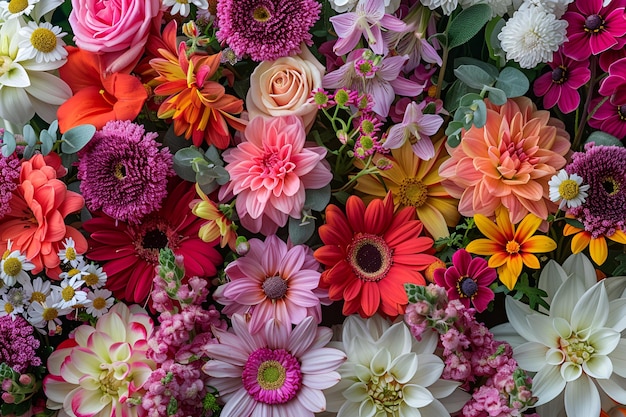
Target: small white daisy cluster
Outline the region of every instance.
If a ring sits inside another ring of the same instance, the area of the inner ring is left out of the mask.
[[[20,251],[11,251],[11,242],[0,263],[0,317],[21,315],[43,334],[54,335],[62,332],[61,317],[82,310],[96,319],[109,311],[114,302],[112,292],[103,288],[108,277],[100,266],[85,261],[82,255],[77,254],[73,238],[67,238],[58,254],[65,271],[59,275],[60,282],[55,282],[39,277],[33,278],[27,273],[35,267]]]
[[[162,5],[166,8],[170,8],[169,13],[173,16],[179,14],[184,17],[188,16],[191,10],[191,4],[194,4],[198,9],[203,10],[208,10],[209,5],[207,0],[162,0]]]
[[[508,20],[498,35],[502,49],[506,54],[507,60],[512,60],[518,63],[523,68],[532,68],[541,63],[546,63],[552,60],[553,55],[567,39],[566,34],[567,22],[560,19],[567,7],[573,0],[524,0],[519,7]]]

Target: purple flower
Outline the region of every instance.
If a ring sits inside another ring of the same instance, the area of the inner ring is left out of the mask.
[[[15,153],[7,157],[0,155],[0,218],[1,218],[12,210],[9,205],[9,203],[12,197],[12,191],[17,187],[20,174],[20,169],[21,165]]]
[[[497,278],[496,270],[488,267],[487,261],[482,258],[473,258],[465,249],[460,249],[454,253],[452,260],[454,265],[446,269],[441,268],[434,271],[434,276],[436,284],[446,289],[450,300],[459,299],[467,309],[471,302],[478,312],[483,312],[494,298],[494,294],[488,286]]]
[[[567,31],[568,40],[563,46],[564,54],[575,60],[583,61],[591,55],[597,55],[609,49],[617,49],[622,47],[626,42],[623,37],[626,33],[626,19],[624,12],[626,0],[613,0],[603,7],[603,0],[578,0],[570,4],[568,10],[561,18],[568,22]]]
[[[312,42],[312,35],[308,32],[318,19],[320,14],[321,4],[314,0],[222,0],[217,3],[217,14],[219,30],[216,34],[219,41],[224,42],[239,56],[247,54],[255,61],[272,61],[284,56],[298,53],[303,42],[310,46]]]
[[[145,133],[143,126],[127,121],[110,121],[97,133],[85,149],[81,151],[78,178],[82,181],[80,187],[88,208],[93,211],[101,209],[107,215],[115,219],[132,223],[139,223],[144,216],[160,208],[163,200],[167,195],[167,177],[175,175],[172,166],[172,156],[167,148],[159,149],[159,145],[155,140],[157,133]]]
[[[574,153],[572,157],[573,161],[565,168],[569,174],[576,173],[582,177],[584,183],[589,185],[588,197],[582,205],[570,209],[570,213],[579,219],[585,225],[585,230],[591,233],[594,238],[601,235],[612,236],[617,229],[625,230],[626,223],[626,174],[626,148],[615,146],[597,146],[590,144],[585,147],[585,152]]]
[[[546,109],[556,106],[564,113],[569,113],[575,110],[580,103],[580,96],[578,89],[589,81],[591,77],[588,60],[579,61],[569,58],[560,51],[554,55],[552,61],[548,64],[551,70],[537,78],[534,83],[533,87],[535,95],[539,96],[543,96],[543,104]]]
[[[396,95],[415,96],[422,92],[423,86],[402,76],[401,71],[408,56],[392,56],[382,57],[374,54],[370,51],[365,49],[359,49],[350,53],[347,57],[346,63],[338,69],[325,75],[322,82],[324,88],[347,88],[371,95],[374,101],[372,111],[386,119]]]
[[[38,366],[42,363],[36,352],[40,344],[39,340],[33,335],[33,328],[25,319],[20,316],[12,317],[8,315],[0,317],[0,363],[5,363],[17,372],[22,373],[26,372],[31,366]]]
[[[425,107],[426,102],[419,103],[410,102],[405,111],[402,123],[395,124],[390,128],[387,139],[383,144],[383,148],[388,149],[393,149],[400,148],[408,139],[411,143],[414,154],[424,160],[429,160],[435,156],[435,149],[430,137],[436,133],[443,123],[443,118],[438,115],[432,114],[423,114],[421,110]]]
[[[342,55],[348,53],[357,45],[363,34],[365,36],[369,46],[373,52],[379,55],[388,53],[388,47],[382,35],[381,28],[386,28],[398,32],[406,30],[406,24],[401,20],[391,15],[385,14],[385,4],[384,0],[359,0],[354,12],[345,13],[331,17],[330,20],[339,38],[334,47],[335,54]]]

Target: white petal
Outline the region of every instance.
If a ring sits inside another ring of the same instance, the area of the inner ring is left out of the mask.
[[[608,277],[603,280],[610,301],[612,301],[619,298],[623,298],[626,292],[626,276],[617,276],[615,277]]]
[[[419,410],[415,408],[413,408],[404,403],[401,403],[399,409],[399,416],[402,417],[420,417],[422,416]]]
[[[372,376],[371,369],[367,366],[362,365],[357,363],[358,364],[354,364],[353,369],[354,374],[360,381],[365,382],[369,382]],[[343,373],[342,371],[342,375],[346,375]],[[341,373],[341,369],[340,367],[340,371]]]
[[[615,330],[606,328],[602,328],[595,331],[589,336],[588,341],[595,349],[595,355],[607,355],[614,351],[620,342],[621,338],[621,334]]]
[[[536,341],[534,337],[534,332],[527,320],[526,317],[535,313],[525,304],[508,296],[505,298],[505,306],[508,319],[511,324],[518,334],[529,341]]]
[[[385,347],[375,354],[370,363],[370,369],[373,375],[380,376],[384,374],[389,370],[391,363],[391,355],[389,351]]]
[[[535,341],[549,347],[557,347],[557,341],[560,335],[555,328],[554,323],[555,319],[551,317],[541,314],[532,314],[527,317],[528,324],[533,331],[533,338],[529,341]]]
[[[597,389],[589,377],[583,376],[575,381],[569,382],[566,387],[564,399],[565,407],[568,417],[585,417],[598,416],[601,410],[600,397]]]
[[[7,87],[23,88],[28,87],[31,83],[28,72],[23,68],[23,66],[17,63],[13,63],[8,71],[6,69],[0,77],[0,86]]]
[[[448,417],[449,413],[441,402],[436,400],[427,406],[419,410],[422,417],[443,417],[441,416]]]
[[[614,350],[609,354],[609,357],[613,363],[614,371],[616,374],[622,377],[626,377],[626,339],[620,339],[618,344]]]
[[[536,409],[540,416],[559,417],[567,417],[566,415],[564,403],[564,393],[560,393],[556,398],[549,402],[540,406],[537,406]]]
[[[369,398],[367,385],[363,383],[359,382],[352,385],[344,391],[343,395],[348,401],[355,402],[359,403],[364,401]]]
[[[613,372],[613,365],[610,359],[606,356],[599,355],[595,355],[583,364],[583,371],[591,377],[597,379],[606,379],[610,377]]]
[[[44,72],[33,72],[35,73],[30,73],[31,85],[25,89],[29,94],[45,103],[53,105],[61,105],[72,96],[72,92],[68,85],[61,79],[51,74]]]
[[[387,330],[384,333],[380,338],[377,343],[378,346],[385,346],[393,358],[397,357],[403,354],[411,351],[412,341],[414,339],[407,326],[404,322],[400,322],[393,325]]]
[[[440,399],[446,398],[446,403],[451,399],[447,397],[452,396],[457,390],[460,384],[459,382],[441,379],[438,379],[437,381],[428,387],[428,389],[435,398]]]
[[[549,348],[540,343],[534,342],[528,342],[513,349],[514,358],[522,369],[533,372],[539,371],[546,363],[546,359]]]
[[[546,366],[537,373],[533,379],[533,395],[538,396],[538,401],[535,405],[540,405],[550,401],[565,389],[565,382],[561,376],[560,367],[550,366]]]
[[[594,266],[587,256],[582,253],[570,255],[563,264],[563,268],[568,275],[577,275],[582,279],[581,281],[586,289],[590,288],[597,283],[597,277]]]
[[[615,401],[621,404],[626,404],[626,379],[614,374],[608,379],[601,379],[595,380],[605,393]]]
[[[572,310],[573,311],[577,303],[585,293],[587,289],[584,284],[584,278],[575,274],[570,276],[559,288],[554,296],[553,301],[550,306],[550,316],[555,317],[560,317],[571,323]]]
[[[609,302],[603,282],[598,282],[580,298],[572,312],[571,319],[572,329],[585,339],[589,333],[589,329],[603,327],[608,317],[609,309]]]
[[[399,383],[403,384],[410,380],[415,374],[417,370],[418,366],[418,359],[417,355],[412,352],[401,355],[393,360],[389,370],[390,373]]]
[[[368,401],[361,402],[360,404],[358,416],[368,417],[377,417],[378,415],[377,408],[374,403],[373,400],[369,399]]]
[[[430,392],[425,388],[419,385],[407,384],[402,389],[404,401],[410,406],[414,408],[421,408],[426,406],[433,402],[434,398]]]
[[[351,402],[348,401],[343,404],[339,410],[337,414],[337,417],[350,417],[359,416],[359,408],[360,404]]]
[[[550,365],[555,366],[557,366],[561,364],[566,359],[565,354],[561,349],[557,348],[550,348],[546,353],[545,358],[545,362]]]
[[[582,374],[582,367],[579,365],[572,362],[566,362],[561,365],[560,369],[561,377],[567,382],[573,381],[579,378]]]
[[[465,404],[469,401],[471,397],[470,394],[460,389],[456,389],[452,394],[444,398],[442,403],[446,410],[451,414],[453,414],[462,409]]]
[[[550,305],[552,304],[552,300],[558,289],[567,278],[568,276],[564,269],[554,260],[550,260],[544,267],[541,272],[539,280],[538,287],[547,293],[546,302]],[[542,312],[547,312],[543,307]]]
[[[298,393],[297,397],[299,402],[308,410],[314,413],[325,411],[326,407],[326,399],[322,392],[322,391],[305,386],[302,386]]]
[[[416,372],[414,373],[412,381],[426,387],[429,387],[437,381],[438,381],[444,369],[444,364],[438,356],[430,354],[420,354],[418,357],[418,366]]]
[[[490,330],[494,336],[494,339],[499,340],[506,341],[514,348],[528,341],[525,338],[519,335],[515,329],[511,324],[507,322],[496,326],[490,329]]]
[[[34,116],[35,111],[25,90],[21,88],[8,87],[0,88],[0,117],[18,125],[25,125]]]
[[[626,298],[620,298],[609,302],[609,316],[604,326],[611,328],[621,333],[626,327]],[[610,293],[607,289],[607,293],[610,294]]]
[[[554,317],[553,320],[553,327],[557,333],[559,337],[564,338],[562,339],[567,339],[571,336],[572,332],[572,327],[568,321],[560,317]]]

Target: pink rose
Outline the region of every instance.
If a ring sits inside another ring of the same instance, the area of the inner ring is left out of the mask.
[[[95,53],[101,54],[102,64],[107,73],[118,72],[130,72],[137,63],[144,51],[144,47],[152,24],[159,27],[161,22],[160,7],[160,0],[72,0],[72,10],[69,17],[69,22],[73,30],[75,43],[80,48]]]
[[[324,74],[324,67],[304,45],[298,55],[282,57],[274,61],[263,61],[255,69],[250,78],[250,87],[246,99],[247,108],[250,119],[259,116],[278,116],[297,115],[303,119],[305,128],[308,131],[312,125],[317,113],[317,106],[307,102],[312,91],[321,88]]]

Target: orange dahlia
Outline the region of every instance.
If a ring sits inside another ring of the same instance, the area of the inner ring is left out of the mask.
[[[319,234],[324,245],[315,251],[314,257],[327,268],[320,278],[320,287],[328,290],[330,299],[334,301],[344,300],[343,314],[347,316],[357,312],[363,317],[369,317],[378,312],[392,318],[404,313],[408,301],[404,286],[405,282],[425,286],[425,280],[421,272],[438,259],[427,253],[433,249],[433,239],[421,235],[423,227],[422,222],[415,219],[415,209],[411,207],[404,208],[394,215],[393,197],[389,193],[384,200],[378,199],[374,200],[366,207],[364,202],[357,195],[347,199],[345,215],[338,206],[331,204],[326,208],[326,223],[319,228]]]
[[[478,214],[493,217],[499,207],[504,207],[508,212],[512,223],[519,223],[526,214],[531,213],[545,220],[550,212],[555,213],[558,207],[550,201],[548,181],[567,163],[565,157],[570,148],[569,135],[564,129],[563,123],[551,117],[549,111],[539,110],[529,98],[510,99],[502,106],[493,105],[487,100],[487,113],[486,124],[481,128],[472,127],[463,134],[461,144],[455,148],[449,148],[451,158],[442,164],[439,171],[440,175],[446,179],[443,183],[451,195],[460,199],[458,209],[461,214],[468,217]]]

